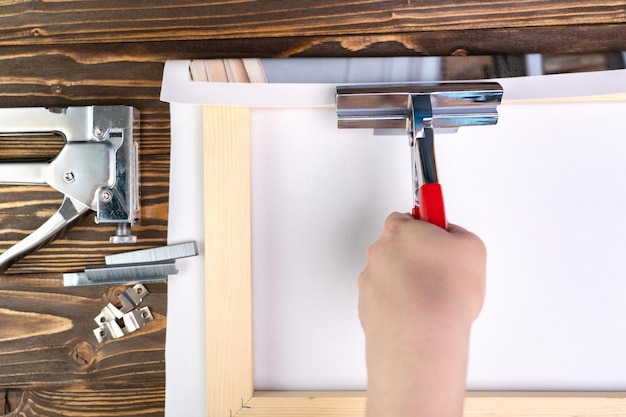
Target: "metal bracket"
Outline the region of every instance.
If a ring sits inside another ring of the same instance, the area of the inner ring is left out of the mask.
[[[121,319],[123,316],[123,312],[111,303],[110,303],[102,309],[100,314],[93,319],[97,324],[101,325],[108,322],[113,321],[117,319]]]
[[[134,332],[140,328],[145,326],[147,322],[148,322],[154,319],[148,307],[144,307],[138,310],[133,310],[123,315],[123,319],[125,326],[126,333]]]
[[[119,299],[122,305],[121,312],[125,313],[129,312],[143,302],[143,300],[149,293],[145,286],[141,284],[136,284],[131,288],[119,295]]]
[[[133,332],[145,326],[148,322],[153,320],[152,313],[148,307],[143,307],[139,309],[135,309],[149,293],[147,289],[142,284],[138,284],[120,294],[119,299],[123,307],[119,309],[111,303],[104,307],[99,315],[93,319],[100,326],[92,331],[99,343],[110,340],[116,339]]]

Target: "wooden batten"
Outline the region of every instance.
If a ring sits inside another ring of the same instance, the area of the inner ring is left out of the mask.
[[[251,258],[250,181],[250,112],[248,108],[206,106],[204,110],[204,145],[205,241],[206,339],[207,411],[209,416],[233,416],[253,395],[252,366]]]

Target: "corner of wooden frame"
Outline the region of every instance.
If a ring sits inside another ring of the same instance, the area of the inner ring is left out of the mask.
[[[253,383],[251,258],[250,159],[250,108],[237,107],[205,106],[204,111],[204,165],[206,264],[205,269],[206,290],[207,386],[207,416],[212,417],[315,417],[359,417],[365,414],[365,394],[361,392],[302,392],[280,391],[272,392],[254,391]],[[626,392],[468,392],[465,403],[465,417],[488,415],[502,417],[524,416],[571,417],[583,414],[589,417],[626,416]]]

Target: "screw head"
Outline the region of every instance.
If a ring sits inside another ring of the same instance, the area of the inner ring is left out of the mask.
[[[103,190],[100,194],[100,196],[101,200],[107,202],[111,200],[112,199],[112,195],[111,191],[107,190]]]
[[[63,180],[67,183],[71,183],[75,181],[75,175],[72,171],[68,171],[63,174]]]
[[[95,126],[93,130],[93,133],[95,137],[100,138],[104,135],[104,129],[100,126]]]

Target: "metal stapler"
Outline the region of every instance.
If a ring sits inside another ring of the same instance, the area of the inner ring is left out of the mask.
[[[87,106],[60,108],[16,108],[0,109],[0,136],[10,137],[36,135],[61,135],[65,140],[64,146],[52,160],[45,162],[0,162],[0,184],[46,184],[64,194],[64,199],[59,210],[36,230],[0,255],[0,272],[3,272],[19,259],[51,241],[91,210],[96,212],[95,223],[116,223],[116,234],[109,239],[113,243],[136,243],[136,236],[131,235],[130,227],[140,220],[138,157],[139,116],[135,108],[127,106]]]

